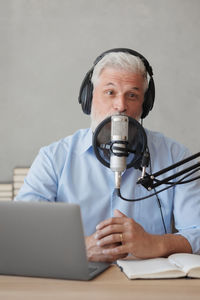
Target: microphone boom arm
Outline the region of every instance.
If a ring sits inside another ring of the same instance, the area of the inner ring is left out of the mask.
[[[165,178],[162,180],[158,180],[155,178],[171,170],[188,162],[200,156],[200,152],[199,152],[195,154],[170,166],[159,171],[155,173],[150,175],[147,173],[146,172],[145,176],[138,179],[137,183],[140,184],[150,191],[155,188],[163,184],[165,184],[169,183],[169,181],[180,176],[200,167],[200,162],[198,162],[195,164],[183,170]]]

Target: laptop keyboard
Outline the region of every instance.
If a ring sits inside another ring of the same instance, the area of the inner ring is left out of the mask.
[[[89,272],[90,274],[94,272],[99,268],[97,267],[91,267],[91,266],[87,269],[89,269]]]

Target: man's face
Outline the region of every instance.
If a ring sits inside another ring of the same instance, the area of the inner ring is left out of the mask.
[[[94,130],[97,125],[104,119],[109,116],[119,113],[123,113],[139,121],[142,113],[142,108],[144,97],[144,79],[141,74],[139,74],[123,70],[117,70],[113,68],[105,68],[100,75],[96,84],[93,91],[92,109],[91,113],[92,121],[92,129]]]

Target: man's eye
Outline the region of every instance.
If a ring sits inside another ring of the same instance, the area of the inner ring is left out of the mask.
[[[138,95],[135,93],[132,92],[128,94],[128,99],[133,100],[137,100],[138,99]]]
[[[112,90],[109,90],[105,92],[107,93],[105,94],[109,95],[113,95],[114,94]]]
[[[130,98],[134,98],[136,96],[135,93],[130,93],[129,96]]]

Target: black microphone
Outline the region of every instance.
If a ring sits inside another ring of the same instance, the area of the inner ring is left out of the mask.
[[[134,119],[130,117],[125,115],[118,114],[107,118],[100,123],[97,127],[93,135],[93,146],[95,154],[99,161],[104,165],[109,168],[114,172],[115,176],[115,187],[118,191],[120,189],[121,179],[122,174],[127,168],[133,167],[136,169],[141,169],[143,178],[145,173],[144,164],[144,157],[147,152],[147,139],[146,134],[144,129],[140,123]],[[148,165],[147,160],[145,160],[145,168]]]

